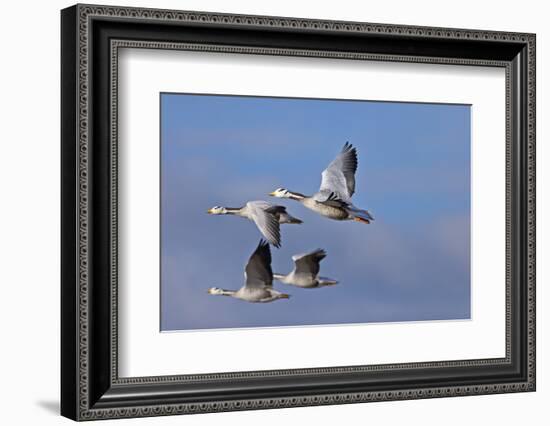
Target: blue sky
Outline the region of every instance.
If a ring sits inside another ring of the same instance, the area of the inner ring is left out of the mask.
[[[470,106],[460,105],[173,94],[161,94],[161,330],[172,330],[458,319],[470,318]],[[339,280],[338,286],[317,289],[299,289],[275,282],[275,288],[291,294],[292,298],[265,304],[252,304],[230,298],[207,295],[207,288],[214,286],[235,290],[243,285],[243,269],[261,236],[253,223],[239,217],[207,215],[206,210],[215,205],[238,207],[250,200],[264,200],[285,205],[290,213],[304,221],[303,225],[282,225],[282,249],[272,248],[273,272],[286,273],[293,269],[291,255],[323,247],[328,254],[321,264],[321,274]],[[266,194],[279,187],[311,195],[318,190],[322,171],[337,154],[346,140],[357,147],[359,162],[354,204],[371,212],[376,219],[372,224],[332,221],[317,215],[291,200],[271,198]]]

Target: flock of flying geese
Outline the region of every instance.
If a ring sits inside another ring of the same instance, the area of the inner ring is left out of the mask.
[[[280,224],[302,224],[301,220],[290,215],[284,206],[276,205],[263,201],[249,201],[243,207],[235,208],[215,206],[207,211],[211,215],[236,215],[253,221],[265,239],[261,240],[245,267],[245,284],[238,290],[229,290],[213,287],[208,290],[208,294],[228,296],[249,302],[269,302],[280,299],[288,299],[290,295],[274,290],[272,283],[274,279],[283,283],[303,288],[315,288],[337,284],[336,280],[319,276],[321,260],[326,257],[326,252],[321,248],[309,253],[293,255],[294,269],[288,274],[273,273],[271,267],[271,254],[269,244],[279,248],[281,244]],[[307,208],[327,218],[341,221],[352,220],[368,224],[374,219],[368,211],[357,208],[351,203],[351,198],[355,192],[355,175],[358,163],[356,148],[347,142],[341,151],[323,172],[319,191],[310,196],[280,188],[268,194],[274,197],[291,199],[297,201]]]

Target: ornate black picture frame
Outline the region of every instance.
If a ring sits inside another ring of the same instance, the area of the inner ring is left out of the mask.
[[[62,89],[62,267],[61,300],[62,337],[61,414],[75,420],[84,420],[255,409],[529,391],[535,391],[535,34],[345,22],[84,5],[77,5],[61,11]],[[506,71],[506,205],[506,354],[505,358],[420,363],[373,365],[174,376],[122,378],[118,377],[117,278],[117,52],[120,47],[191,50],[351,59],[503,67]]]

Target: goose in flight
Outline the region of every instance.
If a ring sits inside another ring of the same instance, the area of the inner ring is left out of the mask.
[[[328,278],[319,276],[320,266],[320,261],[326,257],[326,252],[320,248],[312,252],[303,254],[295,255],[292,258],[295,264],[294,270],[286,275],[274,273],[273,278],[283,283],[305,288],[315,288],[334,285],[338,283],[338,281]]]
[[[238,290],[227,290],[215,287],[209,288],[208,293],[212,295],[217,295],[230,296],[245,301],[253,303],[265,303],[280,299],[288,299],[290,295],[276,291],[272,288],[273,275],[271,267],[271,254],[269,244],[264,240],[260,240],[259,244],[254,252],[251,256],[245,268],[245,285]]]
[[[264,201],[249,201],[244,206],[239,208],[223,207],[217,206],[210,208],[207,212],[214,215],[224,215],[228,214],[240,216],[252,220],[265,238],[274,246],[279,248],[281,244],[280,224],[301,224],[302,221],[293,217],[286,212],[286,207],[278,205],[274,205]]]
[[[359,209],[352,204],[351,199],[355,191],[355,175],[358,163],[356,148],[346,142],[342,150],[322,173],[322,178],[319,191],[312,196],[308,196],[282,188],[279,188],[269,194],[269,195],[280,198],[288,198],[298,201],[308,208],[326,217],[336,220],[353,220],[367,224],[374,220],[371,214],[366,210]]]

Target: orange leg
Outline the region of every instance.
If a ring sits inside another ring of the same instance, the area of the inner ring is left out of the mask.
[[[370,221],[369,220],[358,217],[355,217],[354,220],[355,221],[367,224],[370,224]]]

